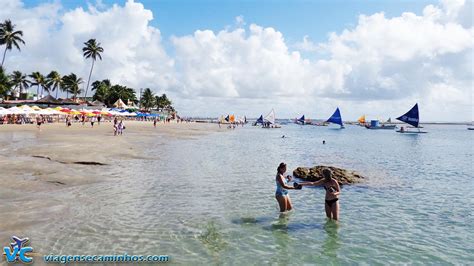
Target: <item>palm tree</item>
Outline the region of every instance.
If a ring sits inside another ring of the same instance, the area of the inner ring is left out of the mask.
[[[104,49],[100,46],[101,44],[95,41],[97,40],[93,39],[90,39],[90,40],[84,43],[85,47],[83,47],[83,55],[86,59],[88,58],[92,58],[92,63],[90,72],[86,88],[85,95],[85,99],[87,96],[87,94],[90,80],[95,61],[98,59],[102,60],[101,53],[103,53]]]
[[[63,85],[67,90],[68,93],[72,93],[74,95],[73,98],[75,100],[77,99],[77,95],[81,93],[82,93],[82,91],[79,87],[79,85],[83,83],[83,82],[82,78],[79,78],[73,73],[63,77]]]
[[[156,96],[155,99],[156,103],[155,103],[158,110],[162,110],[166,108],[171,109],[172,109],[172,102],[167,98],[166,94],[161,95],[163,96]]]
[[[112,86],[109,80],[107,78],[106,80],[98,81],[93,82],[92,84],[91,91],[95,91],[95,93],[93,97],[93,100],[98,100],[102,102],[107,104],[106,101],[110,93],[110,89]]]
[[[154,106],[155,104],[155,97],[152,91],[148,88],[147,87],[144,91],[142,96],[140,100],[141,103],[146,110],[148,110]]]
[[[27,75],[22,73],[19,71],[14,71],[10,76],[12,83],[12,84],[15,89],[15,90],[19,90],[20,98],[24,91],[27,90],[30,85],[31,82],[27,79]]]
[[[34,80],[31,83],[32,86],[36,85],[37,87],[37,96],[39,99],[40,93],[40,86],[41,88],[41,95],[43,94],[43,90],[46,85],[46,80],[44,76],[39,72],[34,72],[28,76]]]
[[[59,91],[62,85],[62,79],[60,75],[57,71],[52,71],[47,75],[47,79],[46,82],[49,89],[50,87],[51,91],[56,91],[56,100],[58,96],[58,91]]]
[[[15,47],[19,50],[21,50],[19,45],[20,43],[25,44],[24,40],[20,37],[24,36],[22,31],[15,31],[15,27],[10,20],[6,20],[2,23],[0,23],[0,45],[4,45],[6,46],[3,54],[3,57],[1,65],[3,67],[4,62],[7,50],[11,50],[14,46]]]
[[[116,102],[119,98],[125,102],[131,101],[136,103],[137,102],[136,93],[134,89],[119,85],[115,85],[110,88],[110,92],[107,98],[106,102],[109,106]]]
[[[7,75],[6,74],[3,68],[4,67],[0,67],[0,96],[7,96],[11,88],[12,83],[11,85],[10,77]]]

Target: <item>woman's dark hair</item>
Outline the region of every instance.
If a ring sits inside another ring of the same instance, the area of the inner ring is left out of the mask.
[[[281,169],[284,167],[286,167],[286,164],[282,162],[283,163],[280,163],[277,169],[277,172],[280,172],[280,168]]]
[[[332,176],[332,172],[331,170],[326,168],[327,169],[323,169],[322,173],[324,178],[326,179],[330,179]]]

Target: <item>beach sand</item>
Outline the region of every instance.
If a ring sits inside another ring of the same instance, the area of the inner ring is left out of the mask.
[[[0,199],[2,203],[0,207],[0,239],[6,239],[16,234],[23,235],[37,225],[48,222],[48,217],[67,214],[68,201],[76,199],[64,197],[72,197],[70,191],[87,189],[87,186],[96,182],[113,182],[113,178],[120,178],[120,174],[110,162],[119,163],[124,160],[142,158],[144,149],[148,148],[146,144],[154,141],[164,145],[170,145],[170,141],[194,138],[223,130],[214,124],[184,123],[159,123],[155,129],[152,122],[125,121],[126,129],[123,136],[114,136],[112,122],[106,122],[92,128],[88,122],[83,127],[80,123],[74,124],[69,129],[62,123],[44,124],[39,131],[35,125],[0,125],[0,171],[1,175]]]

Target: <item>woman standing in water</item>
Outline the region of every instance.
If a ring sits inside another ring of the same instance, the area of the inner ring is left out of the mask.
[[[290,186],[288,186],[287,182],[291,181],[291,176],[287,175],[285,178],[284,173],[287,171],[286,164],[281,162],[277,169],[276,182],[276,190],[275,197],[278,203],[280,208],[280,212],[284,212],[292,210],[292,206],[290,198],[288,194],[288,190],[291,189],[295,189],[294,187]]]
[[[340,187],[336,179],[333,178],[331,170],[325,168],[322,172],[324,178],[318,181],[314,182],[302,182],[297,184],[304,186],[317,186],[322,185],[326,191],[325,202],[325,210],[327,218],[337,220],[339,219],[339,203],[338,201],[340,193]]]

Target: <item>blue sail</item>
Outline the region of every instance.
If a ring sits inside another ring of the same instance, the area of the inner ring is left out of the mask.
[[[297,120],[297,122],[304,124],[305,124],[305,115],[302,116],[302,117]]]
[[[334,123],[340,125],[342,128],[343,124],[341,116],[339,109],[340,108],[337,108],[333,115],[329,118],[326,122]]]
[[[419,125],[419,114],[418,107],[417,102],[408,112],[401,116],[396,119],[411,125],[415,127],[418,127]]]
[[[261,115],[256,121],[255,123],[258,124],[263,124],[264,120],[263,122],[263,115]]]

